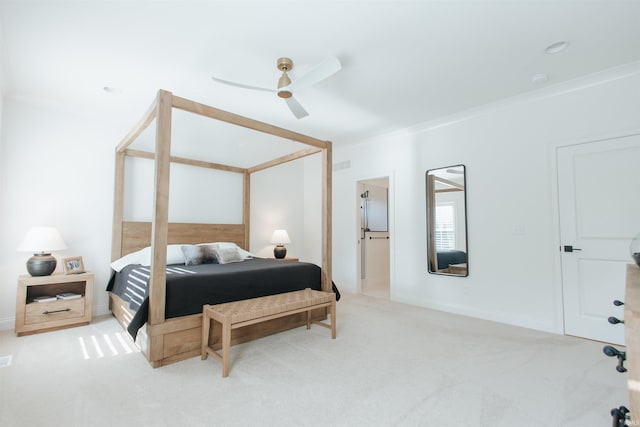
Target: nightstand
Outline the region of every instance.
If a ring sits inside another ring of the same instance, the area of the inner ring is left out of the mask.
[[[278,261],[283,261],[298,262],[299,260],[299,258],[286,257],[281,259],[275,259]]]
[[[34,277],[27,275],[23,275],[18,278],[18,284],[16,310],[15,333],[19,336],[88,324],[91,320],[92,316],[93,284],[94,280],[94,274],[89,272],[77,274],[58,274]],[[80,295],[80,297],[69,299],[60,299],[55,296],[66,293]],[[56,299],[49,301],[38,302],[37,299],[47,299],[43,297],[51,297]]]

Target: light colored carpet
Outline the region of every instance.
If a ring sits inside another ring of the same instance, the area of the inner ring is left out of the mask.
[[[89,326],[17,338],[11,331],[0,332],[0,357],[12,355],[12,365],[0,368],[0,426],[434,426],[535,426],[568,426],[591,427],[611,425],[610,409],[627,403],[626,375],[615,372],[615,361],[602,354],[602,344],[570,337],[560,336],[418,308],[371,297],[345,294],[338,304],[338,337],[331,341],[329,330],[315,326],[309,331],[302,327],[231,348],[231,376],[222,379],[220,362],[211,357],[202,362],[199,357],[153,370],[141,354],[133,352],[130,342],[120,339],[123,331],[112,317],[99,317]]]

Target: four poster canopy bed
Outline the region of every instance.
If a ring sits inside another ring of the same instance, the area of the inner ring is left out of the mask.
[[[175,96],[161,89],[144,117],[116,148],[113,232],[111,258],[116,271],[109,282],[110,309],[121,325],[131,333],[152,367],[156,367],[199,355],[202,342],[202,305],[215,304],[310,288],[339,295],[332,282],[331,243],[331,143],[317,139]],[[250,195],[252,174],[288,162],[318,153],[322,154],[322,213],[321,217],[322,265],[252,258],[248,252],[250,237]],[[173,108],[306,145],[305,149],[247,168],[171,156],[171,133]],[[169,188],[171,163],[221,170],[242,175],[242,224],[169,223]],[[154,162],[153,212],[151,222],[124,221],[125,157],[145,158]],[[307,324],[305,312],[242,328],[233,336],[232,344],[246,341]],[[128,148],[154,120],[156,125],[154,153]],[[208,343],[214,348],[221,342],[221,328],[211,327]],[[317,309],[311,314],[315,320],[327,319],[327,309]],[[196,255],[189,258],[189,251]],[[205,279],[197,279],[203,273]],[[220,286],[212,287],[215,281]]]

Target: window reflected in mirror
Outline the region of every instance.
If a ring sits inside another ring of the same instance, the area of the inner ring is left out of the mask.
[[[436,274],[459,276],[468,276],[469,271],[468,260],[466,208],[466,173],[464,165],[457,165],[437,169],[427,170],[426,175],[427,249],[427,261],[429,273]]]

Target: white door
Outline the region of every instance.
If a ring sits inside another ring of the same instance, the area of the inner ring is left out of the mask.
[[[629,250],[630,241],[640,230],[640,134],[631,135],[561,148],[557,150],[563,294],[565,334],[617,344],[624,344],[624,328],[622,324],[613,325],[608,322],[609,317],[623,318],[623,308],[612,305],[614,300],[624,300],[625,273],[627,264],[632,262]]]

